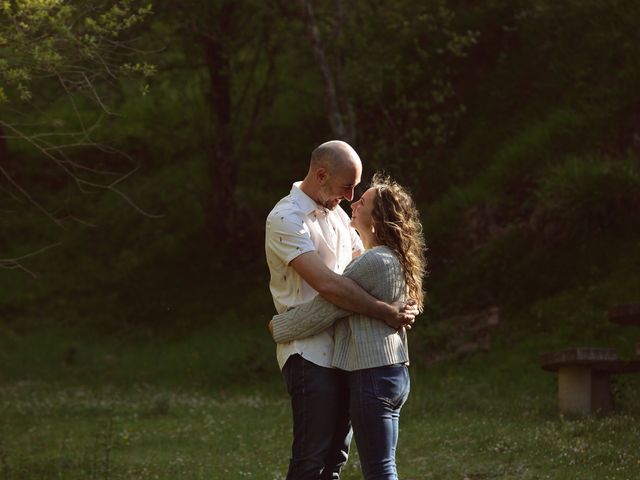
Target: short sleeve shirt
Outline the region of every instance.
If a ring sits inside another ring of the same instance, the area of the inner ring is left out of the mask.
[[[350,226],[350,219],[340,206],[333,210],[327,210],[320,206],[300,189],[301,182],[295,182],[292,187],[290,194],[278,202],[268,216],[266,222],[265,250],[271,277],[270,282],[270,289],[277,312],[281,313],[290,308],[306,302],[316,296],[318,292],[305,282],[290,265],[291,261],[301,254],[315,251],[328,268],[340,275],[356,253],[361,253],[364,249],[357,233]],[[278,344],[277,353],[279,365],[281,369],[289,356],[298,353],[308,360],[322,366],[330,367],[333,353],[333,327],[316,335],[284,344]]]

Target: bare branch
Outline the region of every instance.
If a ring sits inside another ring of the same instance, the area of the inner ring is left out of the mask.
[[[148,212],[144,210],[131,200],[132,199],[122,192],[122,191],[115,188],[108,187],[109,190],[123,198],[127,203],[139,213],[144,216],[148,218],[157,219],[163,218],[166,216],[163,214],[153,214]]]
[[[106,170],[92,168],[78,163],[70,160],[63,160],[60,162],[71,166],[74,168],[99,175],[110,176],[114,176],[121,177],[123,174],[120,172],[114,172]],[[83,144],[86,145],[91,145],[89,144]]]
[[[12,270],[13,269],[18,269],[28,274],[34,278],[38,278],[36,274],[30,270],[25,267],[22,263],[24,260],[44,252],[52,248],[56,247],[60,245],[60,242],[47,246],[35,251],[18,257],[12,258],[6,258],[4,259],[0,258],[0,268]]]
[[[1,259],[0,262],[0,268],[10,270],[19,269],[33,277],[34,279],[38,278],[36,274],[22,265],[17,263],[16,264],[8,262],[9,263],[4,263]]]
[[[94,97],[98,103],[105,112],[110,115],[115,115],[115,113],[111,112],[107,107],[102,101],[98,93],[95,89],[93,85],[87,76],[83,71],[83,76],[86,82],[90,89],[93,93]]]
[[[34,206],[39,210],[45,214],[51,221],[57,225],[60,225],[59,221],[41,204],[32,197],[26,190],[22,188],[6,170],[0,165],[0,172],[16,190],[17,190]]]
[[[81,224],[88,227],[95,228],[97,227],[97,225],[86,221],[79,218],[73,215],[69,214],[69,215],[60,218],[61,221],[70,220]]]
[[[57,165],[75,182],[81,192],[86,193],[91,192],[85,187],[101,190],[107,190],[116,194],[122,198],[139,213],[149,218],[163,218],[163,215],[149,213],[139,206],[126,194],[116,187],[120,183],[125,180],[137,170],[139,166],[123,174],[121,174],[114,180],[107,184],[103,184],[84,179],[78,176],[69,166],[73,166],[76,163],[69,159],[62,147],[56,147],[45,142],[39,142],[18,130],[13,126],[0,121],[0,125],[4,126],[11,130],[21,138],[29,143]],[[21,187],[5,170],[0,167],[0,171],[20,193],[28,199],[35,206],[46,214],[55,224],[60,225],[60,221],[57,219],[39,203],[30,196],[28,192]],[[55,151],[63,158],[61,159],[52,154],[51,151]],[[131,157],[123,153],[129,160]],[[91,146],[95,146],[99,144],[88,144]],[[110,150],[117,152],[114,148]]]

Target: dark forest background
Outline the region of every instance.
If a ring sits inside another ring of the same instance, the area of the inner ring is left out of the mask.
[[[273,313],[263,252],[264,219],[271,208],[305,174],[311,149],[330,138],[349,140],[363,158],[365,178],[382,169],[412,190],[421,210],[428,246],[427,307],[410,336],[415,365],[496,349],[520,351],[531,367],[541,349],[592,343],[617,346],[626,354],[634,348],[627,329],[609,326],[605,312],[613,305],[640,301],[640,4],[634,0],[601,0],[267,1],[156,1],[148,12],[135,2],[77,2],[69,18],[54,10],[26,14],[21,25],[14,1],[3,7],[0,49],[0,330],[6,354],[0,379],[42,375],[95,378],[127,359],[123,345],[160,345],[176,365],[162,375],[212,384],[229,379],[224,362],[239,364],[242,380],[276,375],[275,359],[265,326]],[[496,331],[479,338],[463,319],[498,306],[500,319]],[[138,379],[154,368],[155,349],[132,358],[147,365],[129,375]],[[201,356],[184,358],[168,345],[180,340]],[[100,18],[100,12],[115,5],[126,13]],[[210,347],[215,338],[227,346],[221,350]]]

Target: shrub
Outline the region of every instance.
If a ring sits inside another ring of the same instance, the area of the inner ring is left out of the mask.
[[[548,221],[561,227],[565,233],[577,235],[610,229],[633,228],[640,219],[640,173],[637,160],[631,158],[616,160],[605,157],[590,156],[588,157],[571,157],[561,164],[550,167],[542,176],[537,193],[540,208]]]

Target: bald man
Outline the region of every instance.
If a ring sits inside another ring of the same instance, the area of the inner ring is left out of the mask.
[[[345,310],[354,311],[385,322],[395,328],[412,323],[417,310],[410,304],[387,304],[371,296],[350,279],[340,276],[350,261],[365,250],[346,213],[339,205],[342,200],[352,201],[355,187],[360,183],[362,171],[361,160],[353,148],[345,142],[334,140],[319,145],[312,153],[308,172],[303,181],[294,183],[290,193],[276,204],[266,219],[266,256],[271,276],[270,289],[278,313],[306,302],[318,294]],[[277,359],[291,399],[294,436],[287,480],[317,479],[339,479],[340,471],[347,460],[351,434],[348,409],[349,402],[346,372],[330,367],[333,354],[333,326],[317,335],[277,346]]]

